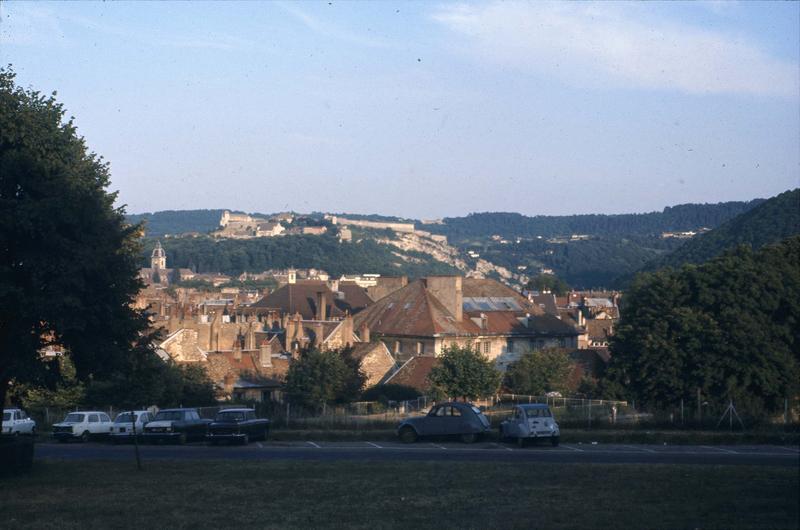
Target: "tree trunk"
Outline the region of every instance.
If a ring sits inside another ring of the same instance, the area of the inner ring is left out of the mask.
[[[8,387],[9,381],[6,379],[0,379],[0,410],[5,408],[5,403]],[[2,433],[2,425],[3,421],[2,414],[0,414],[0,433]]]

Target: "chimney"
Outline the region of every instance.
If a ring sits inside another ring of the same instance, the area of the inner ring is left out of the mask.
[[[359,334],[362,341],[367,343],[370,342],[370,330],[365,321],[360,328],[360,330]]]
[[[582,327],[585,325],[585,320],[582,312],[579,308],[578,312],[577,317],[578,315],[578,325]]]
[[[314,325],[314,347],[318,349],[322,348],[324,337],[324,333],[323,326],[322,322],[316,322]]]
[[[354,340],[353,336],[354,332],[354,327],[353,320],[352,316],[348,312],[343,320],[341,324],[341,328],[342,342],[345,346],[352,346]]]
[[[233,349],[233,358],[238,361],[241,361],[242,357],[241,336],[238,334],[234,342]]]
[[[317,306],[316,311],[316,320],[322,321],[326,320],[327,298],[325,291],[320,291],[316,293],[316,304]]]
[[[260,364],[263,367],[272,367],[271,359],[272,353],[272,346],[270,342],[266,339],[261,342],[259,350]]]
[[[426,278],[427,290],[436,297],[455,318],[457,321],[461,321],[463,317],[463,303],[462,280],[462,276],[434,276]]]

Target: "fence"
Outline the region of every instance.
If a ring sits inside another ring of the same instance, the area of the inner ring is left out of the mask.
[[[761,409],[738,408],[734,401],[704,399],[698,403],[680,402],[674,407],[655,409],[637,408],[634,402],[563,397],[510,394],[501,394],[485,400],[476,401],[495,426],[509,415],[513,405],[531,403],[548,404],[562,428],[597,429],[635,429],[639,428],[729,430],[748,430],[768,428],[795,431],[800,428],[800,401],[786,399],[783,411],[768,413]],[[202,417],[213,418],[219,410],[236,406],[254,407],[259,416],[269,418],[274,428],[322,430],[349,430],[392,429],[404,418],[426,413],[436,401],[423,396],[413,400],[397,402],[356,402],[339,405],[326,405],[313,409],[302,408],[292,404],[273,402],[228,404],[197,408]],[[36,422],[40,431],[49,431],[52,425],[63,420],[66,414],[78,408],[41,407],[26,410]],[[110,407],[98,408],[113,418],[122,410]]]

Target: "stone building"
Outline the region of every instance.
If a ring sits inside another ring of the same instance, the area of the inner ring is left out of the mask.
[[[574,327],[545,312],[512,289],[494,280],[467,278],[456,276],[434,276],[414,281],[392,292],[354,316],[356,331],[363,341],[366,336],[383,341],[396,360],[404,362],[416,355],[436,356],[448,345],[472,345],[503,369],[526,351],[553,347],[576,348],[578,332]]]

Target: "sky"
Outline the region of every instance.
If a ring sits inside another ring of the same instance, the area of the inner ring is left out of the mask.
[[[644,212],[689,202],[715,202],[770,197],[800,184],[800,2],[459,3],[318,2],[246,2],[0,2],[0,65],[12,64],[19,85],[57,94],[89,146],[111,164],[112,186],[129,213],[174,209],[227,208],[253,212],[314,211],[387,214],[415,218],[437,218],[483,211],[514,211],[529,215]]]

